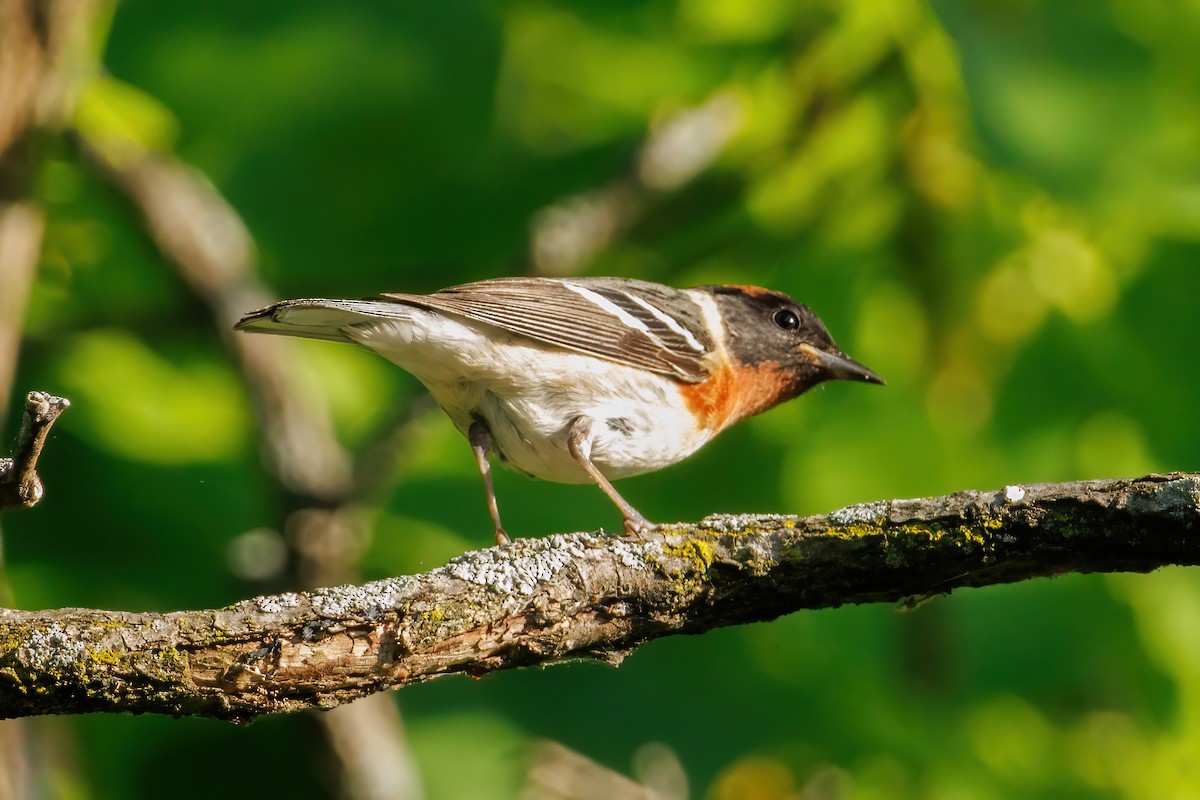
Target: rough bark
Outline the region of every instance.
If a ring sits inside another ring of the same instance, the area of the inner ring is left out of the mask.
[[[1171,474],[1132,479],[1006,487],[996,492],[967,491],[943,497],[868,503],[813,517],[760,516],[710,517],[697,524],[670,525],[640,536],[610,537],[595,533],[557,535],[466,554],[429,573],[366,584],[255,598],[221,609],[157,614],[90,610],[0,611],[0,712],[3,716],[100,711],[154,712],[245,721],[263,714],[337,705],[388,688],[456,673],[478,675],[501,669],[590,657],[615,664],[639,644],[658,637],[777,617],[795,610],[928,597],[961,587],[982,586],[1074,571],[1147,571],[1167,564],[1200,564],[1200,474]]]

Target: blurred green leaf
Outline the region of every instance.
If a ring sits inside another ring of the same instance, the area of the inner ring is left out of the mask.
[[[115,330],[81,333],[56,361],[56,383],[73,401],[73,429],[93,443],[119,457],[159,464],[177,464],[232,459],[244,453],[249,439],[250,419],[241,387],[227,365],[177,352],[172,360],[127,333]]]
[[[127,152],[141,153],[145,151],[166,152],[173,147],[179,135],[179,123],[173,114],[158,100],[134,86],[105,75],[99,75],[86,82],[80,92],[73,123],[88,140],[102,147],[118,160]]]

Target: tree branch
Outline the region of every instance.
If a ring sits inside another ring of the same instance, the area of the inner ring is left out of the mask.
[[[0,610],[0,712],[5,716],[94,711],[123,711],[199,715],[239,721],[270,713],[331,707],[381,690],[455,673],[479,675],[495,670],[589,657],[616,664],[639,644],[657,637],[773,618],[796,610],[903,599],[1074,571],[1146,571],[1168,564],[1200,564],[1200,474],[1174,474],[1141,478],[1010,487],[998,492],[962,492],[944,497],[869,503],[814,517],[713,516],[697,524],[668,525],[645,535],[615,538],[593,533],[559,535],[466,554],[429,573],[366,584],[255,598],[222,609],[159,614],[70,609],[36,612]]]
[[[0,458],[0,509],[12,507],[30,508],[40,500],[44,492],[43,486],[36,472],[36,466],[50,429],[59,416],[71,404],[67,399],[35,391],[27,394],[25,411],[18,437],[16,450],[13,458]]]

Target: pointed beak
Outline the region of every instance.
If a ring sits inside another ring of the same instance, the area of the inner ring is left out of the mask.
[[[830,353],[804,343],[800,348],[832,379],[857,381],[885,385],[885,381],[882,377],[863,365],[841,354]]]

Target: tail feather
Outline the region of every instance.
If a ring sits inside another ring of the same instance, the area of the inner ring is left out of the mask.
[[[246,314],[235,326],[236,330],[289,336],[347,343],[356,341],[347,334],[346,329],[371,320],[401,316],[396,310],[406,307],[401,303],[364,300],[300,299],[284,301]]]

